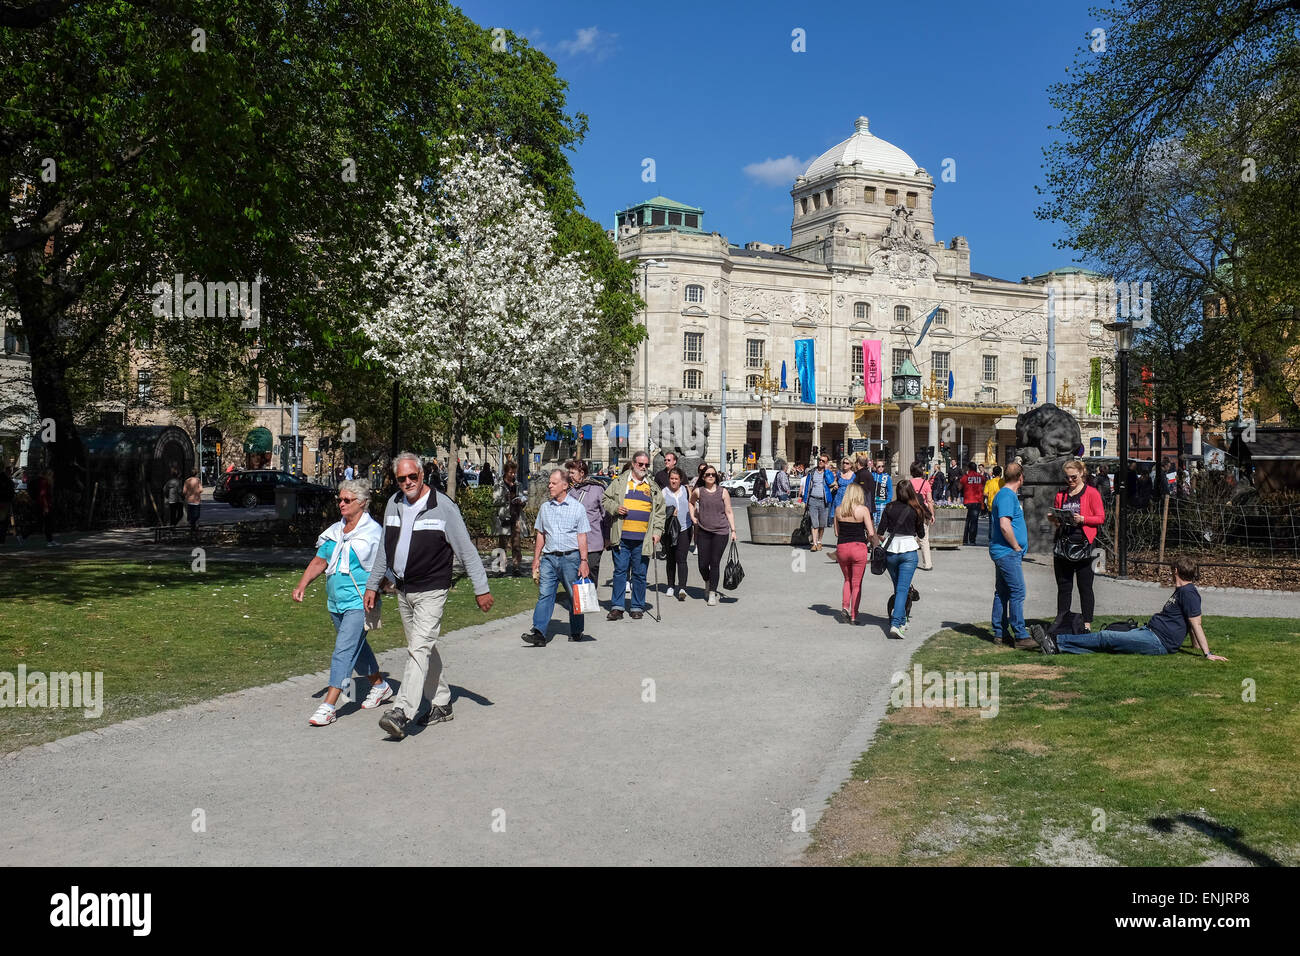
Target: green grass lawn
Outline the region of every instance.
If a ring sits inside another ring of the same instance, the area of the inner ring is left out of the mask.
[[[103,714],[89,719],[80,708],[0,708],[0,753],[243,689],[328,669],[336,635],[326,608],[324,576],[313,582],[302,605],[289,598],[302,568],[211,562],[202,573],[191,572],[188,555],[174,563],[34,562],[9,569],[5,581],[6,599],[0,603],[0,670],[15,674],[20,663],[30,672],[103,671]],[[442,624],[443,632],[525,611],[534,605],[537,591],[530,579],[493,578],[494,609],[487,616],[477,608],[469,582],[459,581],[449,597]],[[384,626],[368,636],[376,653],[405,644],[395,600],[384,601]]]
[[[1228,663],[1207,662],[1196,653],[1153,658],[1131,655],[1062,655],[1051,657],[992,645],[977,638],[987,630],[973,625],[941,632],[926,642],[912,659],[926,671],[985,671],[998,674],[999,712],[989,719],[966,707],[893,708],[818,825],[807,857],[811,863],[880,865],[1057,864],[1190,865],[1204,862],[1300,865],[1300,720],[1296,676],[1300,671],[1300,622],[1295,619],[1205,618],[1211,649],[1229,658]],[[1254,681],[1255,702],[1243,701],[1243,681]]]

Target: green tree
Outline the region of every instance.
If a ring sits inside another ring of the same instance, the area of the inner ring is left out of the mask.
[[[137,333],[169,341],[176,325],[154,314],[156,284],[180,272],[187,282],[261,281],[261,326],[250,330],[239,315],[201,317],[237,351],[260,339],[264,349],[249,371],[263,376],[281,393],[307,393],[337,372],[347,373],[365,348],[351,322],[364,300],[354,253],[373,235],[375,217],[400,177],[433,171],[452,133],[479,134],[515,145],[529,175],[556,209],[577,205],[566,151],[586,132],[586,118],[565,113],[565,86],[546,57],[509,36],[505,45],[441,0],[380,4],[331,0],[289,0],[276,6],[250,0],[41,4],[39,10],[5,7],[0,22],[0,171],[0,251],[13,257],[0,285],[0,304],[17,310],[31,346],[33,387],[41,417],[56,420],[58,440],[51,448],[61,509],[83,490],[84,451],[77,434],[73,376],[92,354],[119,351]]]
[[[1045,150],[1048,198],[1038,215],[1060,221],[1067,232],[1060,244],[1126,279],[1145,277],[1183,292],[1183,280],[1199,281],[1197,294],[1224,307],[1205,326],[1197,347],[1211,351],[1223,366],[1248,365],[1258,386],[1290,419],[1298,418],[1295,363],[1285,358],[1296,345],[1296,306],[1300,301],[1300,273],[1295,265],[1300,219],[1294,213],[1300,178],[1294,132],[1300,113],[1300,3],[1295,0],[1131,0],[1118,8],[1092,11],[1106,25],[1104,44],[1091,43],[1077,56],[1068,80],[1050,88],[1051,101],[1062,114],[1060,139]]]

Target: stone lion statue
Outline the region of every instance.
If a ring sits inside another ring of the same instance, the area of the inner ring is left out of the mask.
[[[1043,459],[1053,459],[1073,455],[1082,443],[1079,425],[1072,415],[1053,404],[1047,403],[1017,417],[1017,454],[1023,464],[1029,465]]]

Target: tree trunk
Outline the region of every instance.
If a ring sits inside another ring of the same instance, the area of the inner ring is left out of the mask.
[[[59,332],[62,317],[54,311],[53,293],[44,280],[43,246],[16,254],[16,297],[23,328],[28,337],[31,354],[32,386],[37,405],[39,433],[49,434],[52,440],[42,442],[45,459],[44,467],[54,471],[53,506],[56,524],[81,524],[88,495],[86,453],[76,426],[73,406],[66,379]],[[47,429],[52,421],[53,431]]]
[[[457,439],[459,432],[459,425],[457,419],[453,416],[448,442],[449,456],[447,472],[447,493],[453,502],[457,499],[458,457]]]

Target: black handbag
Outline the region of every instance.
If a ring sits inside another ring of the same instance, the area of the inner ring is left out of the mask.
[[[791,544],[795,546],[809,545],[811,541],[812,524],[807,505],[806,504],[803,516],[798,530],[792,534]]]
[[[871,552],[870,567],[871,573],[875,575],[883,575],[887,569],[887,548],[893,537],[892,532],[889,537],[883,545],[878,545],[873,547]]]
[[[657,560],[671,557],[676,548],[679,535],[679,524],[676,514],[676,506],[667,506],[664,530],[659,541],[659,550],[656,556]]]
[[[1081,542],[1071,537],[1070,532],[1063,529],[1058,533],[1054,542],[1053,554],[1068,561],[1077,563],[1090,560],[1092,556],[1092,548],[1090,543],[1085,539]]]
[[[744,577],[744,571],[740,561],[736,542],[733,540],[730,545],[727,563],[725,567],[722,584],[728,590],[734,590],[738,588]]]

